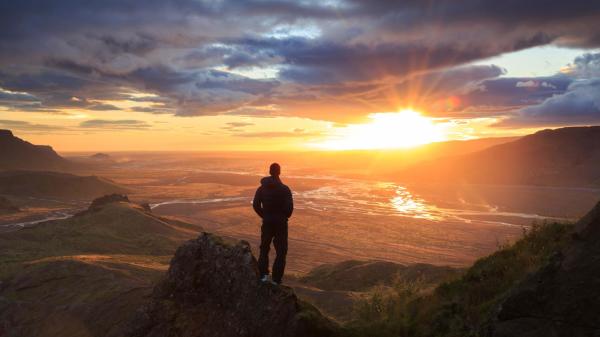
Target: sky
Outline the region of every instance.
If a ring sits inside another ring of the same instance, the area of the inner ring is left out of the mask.
[[[434,0],[283,0],[213,1],[191,0],[7,0],[0,3],[0,128],[13,130],[16,135],[38,144],[49,144],[59,151],[245,151],[408,147],[433,141],[522,135],[546,128],[600,124],[600,1],[492,0],[438,1]]]

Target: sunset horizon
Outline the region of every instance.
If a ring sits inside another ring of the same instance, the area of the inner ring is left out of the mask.
[[[600,337],[600,26],[600,0],[1,0],[0,5],[0,337]]]
[[[512,4],[497,5],[497,14],[481,4],[429,7],[416,4],[369,3],[352,0],[296,4],[284,1],[279,9],[274,3],[227,3],[211,6],[200,1],[186,0],[179,3],[132,4],[127,19],[121,19],[118,12],[122,4],[97,4],[93,14],[80,5],[55,3],[52,10],[43,20],[29,9],[29,2],[3,4],[4,21],[0,79],[0,128],[9,129],[37,143],[52,144],[58,151],[160,151],[169,150],[244,151],[329,150],[403,148],[438,141],[526,135],[542,129],[600,124],[596,87],[600,50],[593,30],[579,23],[594,19],[579,6],[558,16],[559,4],[552,4],[547,11],[524,8],[517,25],[505,14]],[[378,125],[375,118],[384,118],[405,110],[417,111],[422,117],[419,127],[439,129],[433,137],[393,117]],[[381,135],[390,131],[374,132],[373,127],[392,128],[395,122],[400,135],[412,130],[422,138],[410,140],[375,141],[368,135]],[[231,21],[240,11],[250,13],[242,19]],[[406,18],[397,22],[385,12]],[[462,9],[463,13],[456,17],[449,15]]]

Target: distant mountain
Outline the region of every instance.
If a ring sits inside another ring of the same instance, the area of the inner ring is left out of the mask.
[[[97,153],[95,154],[90,156],[91,159],[104,161],[105,160],[111,160],[111,156],[107,154],[103,153]]]
[[[0,170],[15,169],[38,170],[66,170],[72,167],[71,163],[60,156],[49,146],[35,145],[14,136],[10,130],[0,130]]]
[[[580,186],[578,187],[600,186],[600,125],[591,127],[573,127],[550,130],[544,130],[508,143],[498,145],[470,154],[442,158],[417,164],[397,174],[396,178],[403,181],[418,182],[469,183],[500,184],[545,185]]]
[[[5,171],[0,173],[0,194],[30,197],[53,197],[73,199],[91,199],[103,195],[113,193],[126,193],[127,189],[116,184],[110,180],[95,176],[79,176],[67,173],[34,171]]]

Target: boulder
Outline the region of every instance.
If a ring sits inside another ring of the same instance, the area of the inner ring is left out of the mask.
[[[129,328],[126,335],[132,337],[156,337],[160,336],[205,337],[305,337],[333,336],[336,332],[336,326],[320,314],[314,307],[299,301],[291,288],[260,282],[256,261],[247,242],[243,241],[236,242],[203,232],[197,239],[187,242],[176,251],[165,279],[155,287],[150,303],[141,308]]]

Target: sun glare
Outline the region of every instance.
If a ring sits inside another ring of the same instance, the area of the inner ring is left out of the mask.
[[[391,113],[375,113],[368,116],[373,120],[365,124],[359,124],[349,125],[339,129],[332,139],[316,145],[324,149],[337,150],[362,149],[375,149],[408,148],[433,142],[446,140],[446,135],[443,125],[437,124],[430,118],[422,116],[420,113],[409,109]]]

